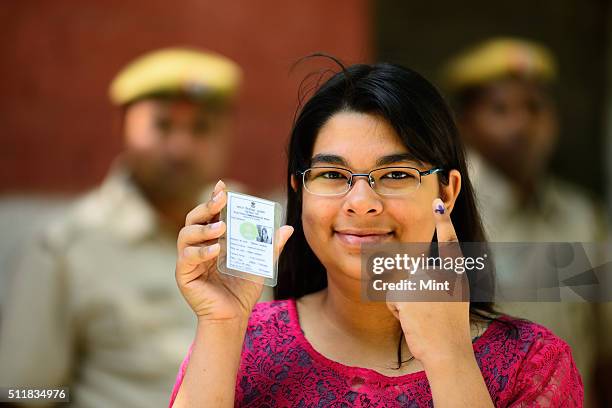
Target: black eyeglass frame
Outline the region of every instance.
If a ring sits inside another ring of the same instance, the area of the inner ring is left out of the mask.
[[[330,166],[321,166],[317,167],[313,167],[300,171],[296,171],[296,176],[301,176],[302,180],[302,184],[309,193],[319,196],[340,196],[348,193],[354,185],[353,180],[354,177],[367,177],[369,186],[378,194],[384,196],[388,196],[410,194],[416,191],[420,186],[422,181],[422,177],[433,174],[445,171],[445,169],[440,167],[435,167],[428,170],[422,171],[414,167],[406,166],[388,166],[374,169],[367,173],[354,173],[345,168]],[[377,191],[374,186],[374,180],[371,176],[372,173],[383,169],[408,169],[415,170],[419,175],[419,183],[415,189],[408,193],[396,193],[398,194],[381,193]],[[332,169],[341,170],[349,173],[350,177],[347,182],[348,187],[346,191],[341,193],[325,194],[315,193],[309,190],[306,186],[306,173],[313,169]]]

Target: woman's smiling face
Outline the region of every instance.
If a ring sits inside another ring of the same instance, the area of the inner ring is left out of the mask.
[[[408,195],[381,196],[372,189],[365,177],[356,177],[350,192],[339,196],[317,196],[303,189],[302,220],[304,232],[307,242],[329,273],[333,270],[359,280],[361,268],[360,243],[397,242],[431,242],[435,228],[435,224],[432,212],[432,202],[440,193],[437,175],[423,177],[419,189]],[[333,166],[345,168],[355,173],[366,173],[376,168],[388,166],[408,166],[417,168],[422,171],[431,169],[431,165],[406,158],[394,158],[398,161],[389,161],[392,156],[404,155],[409,156],[408,151],[395,131],[384,119],[375,115],[346,111],[334,114],[319,131],[312,152],[313,166]]]

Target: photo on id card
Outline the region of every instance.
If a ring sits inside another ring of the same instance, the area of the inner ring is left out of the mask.
[[[282,207],[279,203],[244,194],[227,191],[227,204],[220,214],[220,219],[226,223],[227,228],[225,234],[219,238],[220,250],[217,265],[220,272],[256,282],[269,286],[275,286],[277,281],[278,261],[277,245],[278,233],[282,219]]]

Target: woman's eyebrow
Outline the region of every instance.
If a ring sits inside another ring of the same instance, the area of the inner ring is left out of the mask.
[[[376,162],[376,166],[383,166],[395,163],[402,162],[408,162],[415,163],[419,165],[424,165],[421,161],[417,159],[410,153],[401,153],[397,154],[393,154],[385,156],[380,157]]]
[[[419,165],[424,165],[421,161],[417,159],[410,153],[398,153],[380,157],[376,162],[376,166],[378,167],[400,162],[406,162],[415,163]],[[349,167],[348,162],[343,157],[332,154],[316,154],[311,159],[311,166],[318,163],[333,164]]]
[[[311,166],[318,163],[335,164],[340,165],[348,167],[347,161],[342,157],[337,155],[329,154],[315,154],[311,159]]]

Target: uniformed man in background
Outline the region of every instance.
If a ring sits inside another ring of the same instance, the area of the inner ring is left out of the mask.
[[[461,53],[450,60],[443,70],[441,83],[450,96],[457,114],[458,126],[467,146],[470,177],[475,189],[484,226],[490,242],[605,242],[607,238],[607,223],[600,205],[577,187],[551,174],[549,164],[558,136],[558,122],[555,103],[551,90],[558,77],[557,65],[551,52],[542,45],[519,38],[493,38],[485,41]],[[595,305],[587,303],[553,302],[511,302],[498,304],[501,311],[543,324],[569,343],[585,384],[585,395],[588,401],[595,364],[597,339],[602,336],[593,318]],[[519,278],[516,271],[505,274],[499,272],[497,278],[503,285]],[[510,264],[513,260],[504,258],[504,253],[496,253],[497,259]]]
[[[0,328],[0,386],[70,387],[72,407],[159,407],[167,405],[177,370],[193,336],[194,317],[175,286],[176,234],[184,224],[186,214],[198,204],[208,199],[216,182],[223,175],[232,134],[232,110],[241,79],[241,69],[232,60],[216,54],[183,47],[155,51],[138,58],[119,73],[110,86],[110,99],[122,113],[122,128],[125,149],[115,162],[103,184],[74,203],[66,214],[52,223],[23,251],[24,255],[14,273]]]

